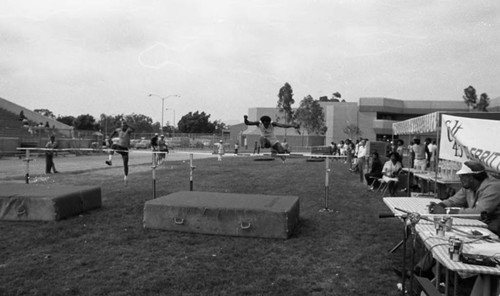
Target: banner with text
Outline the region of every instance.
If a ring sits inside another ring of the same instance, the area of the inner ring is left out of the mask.
[[[477,160],[484,164],[488,171],[500,172],[500,141],[498,137],[500,133],[500,121],[496,120],[490,120],[469,118],[447,115],[442,114],[442,119],[439,149],[439,158],[449,160],[463,162],[469,160]]]

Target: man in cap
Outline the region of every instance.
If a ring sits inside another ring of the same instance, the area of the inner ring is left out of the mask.
[[[274,127],[289,128],[294,128],[298,129],[300,126],[297,124],[284,124],[272,121],[270,117],[266,115],[262,116],[259,121],[249,121],[247,115],[244,115],[244,123],[247,125],[253,125],[258,127],[260,131],[261,135],[260,140],[260,144],[262,148],[271,148],[272,152],[282,154],[286,152],[285,148],[281,144],[277,138],[274,131]]]
[[[454,195],[447,199],[437,204],[432,202],[429,207],[430,212],[436,214],[446,213],[446,207],[461,207],[457,214],[479,214],[484,215],[484,221],[492,232],[500,235],[500,180],[491,177],[486,173],[484,165],[477,161],[467,161],[462,164],[461,169],[456,173],[459,177],[463,187]]]
[[[486,172],[483,164],[477,161],[467,161],[462,164],[461,169],[457,172],[463,187],[454,195],[447,199],[439,203],[435,203],[431,202],[429,206],[429,212],[433,214],[440,214],[451,213],[445,208],[450,207],[461,207],[457,214],[480,214],[482,218],[492,232],[500,234],[500,181],[489,176]],[[435,272],[435,260],[429,251],[419,262],[414,269],[416,275],[432,278]],[[463,292],[470,291],[476,278],[469,278],[467,279],[458,279],[459,290]]]

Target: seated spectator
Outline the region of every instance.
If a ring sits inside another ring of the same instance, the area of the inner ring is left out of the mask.
[[[374,191],[379,185],[378,179],[380,179],[383,175],[382,171],[383,169],[383,165],[381,161],[377,152],[373,152],[372,155],[372,162],[370,171],[364,175],[367,183],[370,188],[371,191]]]
[[[390,155],[390,160],[386,161],[386,162],[383,167],[382,174],[383,172],[383,178],[388,184],[388,190],[390,194],[390,196],[394,196],[398,185],[398,178],[397,178],[399,174],[402,169],[402,165],[400,161],[399,162],[400,157],[398,153],[393,151]]]

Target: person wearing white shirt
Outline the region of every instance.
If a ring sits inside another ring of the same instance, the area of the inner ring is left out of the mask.
[[[363,184],[364,180],[364,168],[366,160],[367,153],[366,148],[366,139],[361,139],[358,146],[358,151],[357,160],[355,166],[350,170],[353,172],[359,173],[360,175],[360,180]]]
[[[398,153],[393,151],[390,155],[390,160],[386,161],[384,165],[382,170],[383,176],[383,180],[388,183],[388,190],[391,196],[394,196],[397,186],[398,179],[397,177],[402,168],[402,165],[400,161],[399,162],[400,157]]]
[[[428,146],[429,154],[430,152],[430,157],[429,161],[430,165],[431,168],[435,169],[436,165],[435,160],[436,162],[436,156],[438,147],[435,140],[433,140]]]

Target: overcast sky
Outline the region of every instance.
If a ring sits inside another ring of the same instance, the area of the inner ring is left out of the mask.
[[[152,93],[162,97],[179,94],[180,98],[170,97],[165,100],[165,121],[173,121],[174,111],[177,121],[188,112],[203,111],[211,115],[210,120],[241,121],[249,107],[276,107],[278,89],[288,81],[294,90],[295,107],[309,94],[316,98],[339,91],[348,102],[358,102],[360,97],[386,97],[407,100],[461,100],[464,88],[472,84],[479,94],[485,92],[492,98],[500,97],[500,1],[396,0],[392,1],[290,0],[181,0],[177,1],[89,0],[78,1],[62,0],[0,0],[0,96],[30,109],[47,108],[56,115],[105,114],[143,114],[161,122],[161,98],[147,96]]]

